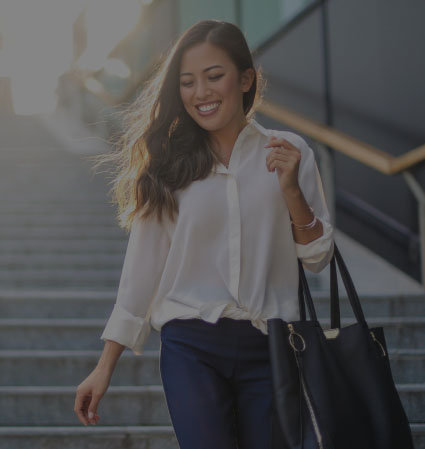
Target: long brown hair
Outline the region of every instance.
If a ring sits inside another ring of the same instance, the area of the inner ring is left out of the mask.
[[[92,157],[97,161],[95,167],[104,162],[113,162],[116,171],[111,190],[114,202],[118,204],[118,218],[120,226],[129,231],[135,214],[144,208],[142,216],[146,217],[155,212],[161,223],[164,208],[173,221],[178,211],[178,203],[174,195],[175,190],[186,188],[192,181],[206,178],[218,161],[218,155],[214,150],[208,131],[199,126],[186,111],[182,102],[179,89],[179,73],[182,56],[185,51],[196,44],[207,42],[217,46],[226,51],[238,69],[239,74],[249,68],[253,68],[256,74],[250,90],[243,94],[243,109],[247,119],[251,117],[262,98],[265,82],[259,69],[254,68],[252,56],[242,31],[232,23],[216,20],[203,20],[189,27],[159,61],[149,78],[144,84],[140,94],[130,106],[123,111],[122,133],[116,143],[112,152]]]

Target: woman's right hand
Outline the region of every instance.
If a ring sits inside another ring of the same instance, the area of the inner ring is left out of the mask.
[[[97,366],[84,381],[77,386],[74,411],[77,415],[78,419],[85,425],[98,423],[99,417],[97,414],[97,408],[100,400],[108,389],[111,377],[111,373]]]

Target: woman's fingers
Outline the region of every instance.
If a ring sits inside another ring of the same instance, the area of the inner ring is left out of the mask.
[[[264,148],[268,148],[278,146],[282,146],[287,149],[299,151],[299,149],[290,142],[287,140],[283,138],[278,138],[275,136],[270,136],[270,138],[268,142],[264,147]]]
[[[74,410],[77,415],[78,419],[85,425],[92,424],[97,424],[100,418],[97,413],[97,409],[100,398],[101,397],[84,394],[77,391],[75,402]]]
[[[98,419],[99,421],[99,417],[97,414],[97,409],[101,396],[95,394],[95,395],[92,396],[88,409],[88,418],[90,423],[93,424],[97,424]]]
[[[84,425],[93,424],[97,424],[100,418],[97,414],[98,405],[101,399],[107,390],[110,382],[111,374],[109,371],[96,367],[88,377],[77,387],[74,407],[74,411],[79,419]]]
[[[276,167],[276,165],[281,165],[281,163],[288,164],[291,166],[296,165],[300,160],[300,155],[284,152],[277,150],[272,150],[266,157],[266,164],[268,171],[272,171],[273,166]]]
[[[76,395],[74,407],[74,411],[76,414],[78,418],[84,425],[88,425],[88,421],[87,410],[88,406],[87,399],[89,400],[89,398],[82,393],[82,392],[77,389],[77,393]]]

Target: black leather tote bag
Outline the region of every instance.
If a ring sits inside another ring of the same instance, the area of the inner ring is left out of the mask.
[[[411,430],[393,379],[384,334],[383,327],[368,328],[359,299],[350,276],[338,248],[334,244],[334,254],[330,263],[331,293],[331,329],[323,330],[316,317],[316,313],[301,261],[298,258],[300,321],[287,322],[278,318],[267,320],[275,405],[282,435],[281,449],[413,449]],[[336,263],[336,261],[356,320],[354,324],[341,328]],[[306,303],[310,319],[306,319]]]

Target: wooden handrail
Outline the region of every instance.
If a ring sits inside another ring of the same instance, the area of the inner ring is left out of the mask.
[[[326,125],[308,118],[287,108],[263,99],[261,104],[258,109],[259,112],[306,135],[311,138],[328,146],[352,158],[385,174],[392,175],[400,172],[420,162],[425,160],[425,144],[418,147],[400,156],[395,157],[375,147]]]

